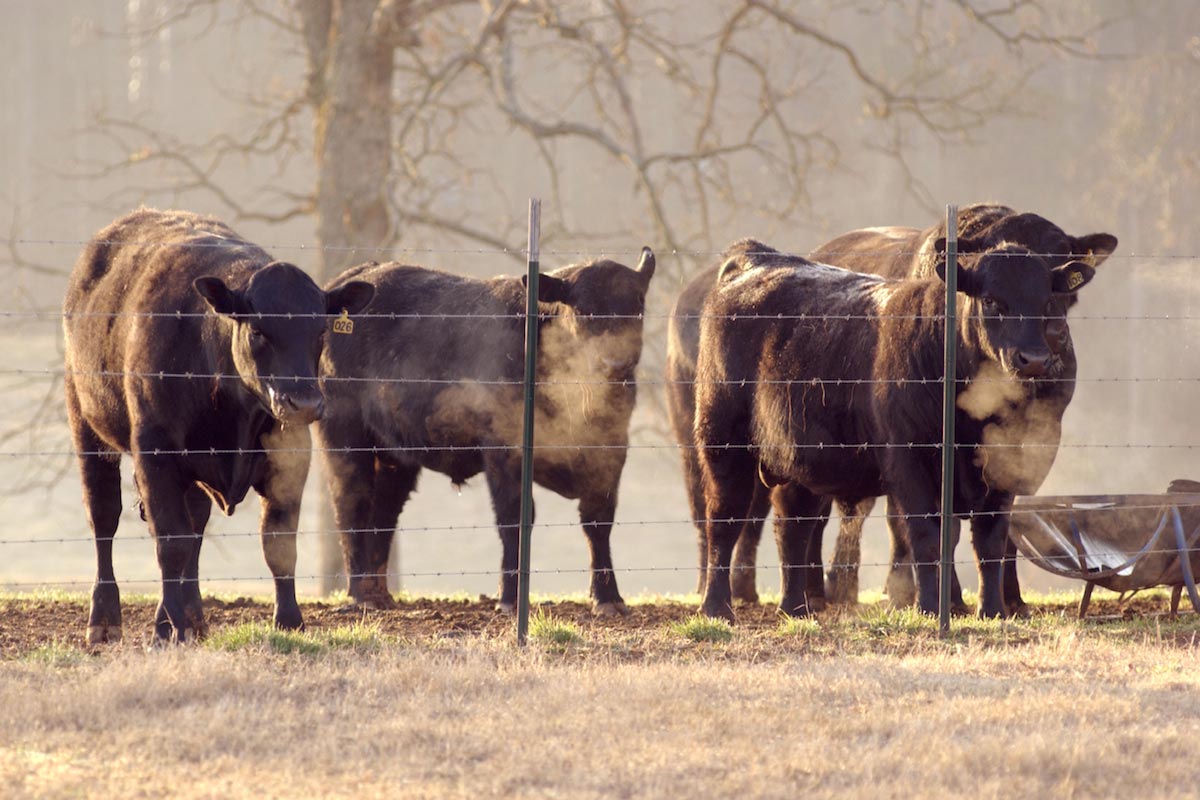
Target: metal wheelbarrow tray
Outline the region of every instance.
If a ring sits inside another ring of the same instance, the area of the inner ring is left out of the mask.
[[[1016,498],[1010,518],[1009,534],[1020,551],[1036,565],[1056,575],[1087,582],[1078,615],[1085,617],[1095,585],[1123,593],[1159,586],[1172,586],[1171,615],[1176,613],[1184,587],[1194,608],[1200,614],[1200,598],[1194,577],[1200,568],[1200,491],[1153,494],[1079,495]]]

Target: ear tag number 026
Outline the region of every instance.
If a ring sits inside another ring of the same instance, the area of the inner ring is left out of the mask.
[[[347,310],[343,308],[340,316],[332,322],[332,329],[334,333],[343,334],[352,334],[354,329],[354,322],[349,318]]]

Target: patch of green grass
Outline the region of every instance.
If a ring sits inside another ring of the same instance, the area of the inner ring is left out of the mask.
[[[333,651],[348,651],[359,653],[376,651],[384,646],[386,638],[375,625],[362,624],[305,632],[276,630],[270,623],[258,622],[219,629],[205,640],[205,646],[228,652],[253,649],[264,649],[283,655],[298,654],[308,656],[314,656]]]
[[[777,629],[777,633],[782,636],[806,638],[818,635],[823,629],[815,617],[791,617],[783,616]]]
[[[672,634],[683,637],[695,642],[703,642],[722,643],[730,641],[733,637],[734,633],[732,626],[726,620],[710,618],[698,613],[681,622],[669,624],[669,630]]]
[[[24,656],[25,661],[55,668],[68,668],[77,666],[85,662],[88,658],[86,653],[62,641],[55,641],[37,648]]]
[[[871,638],[885,638],[898,635],[912,635],[918,633],[936,633],[938,626],[937,618],[922,613],[914,607],[896,608],[880,605],[867,607],[861,614],[858,621],[852,628]],[[952,631],[955,626],[952,620]]]
[[[566,647],[583,641],[583,636],[578,626],[574,623],[557,619],[550,614],[540,610],[530,620],[529,635],[534,641],[559,647]]]

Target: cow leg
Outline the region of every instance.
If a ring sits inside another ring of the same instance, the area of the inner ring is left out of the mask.
[[[874,498],[868,498],[855,503],[838,503],[841,519],[828,577],[828,595],[831,602],[839,604],[854,604],[858,603],[859,583],[859,568],[861,560],[861,542],[863,526],[875,503]]]
[[[757,474],[754,461],[744,453],[726,451],[712,454],[706,459],[706,515],[708,530],[708,574],[701,610],[706,616],[734,621],[730,575],[730,569],[733,550],[751,506]]]
[[[579,511],[582,525],[589,544],[591,573],[590,590],[595,612],[602,616],[614,616],[628,613],[628,609],[618,590],[611,555],[610,537],[615,511],[616,490],[601,496],[586,496],[580,500]]]
[[[940,546],[940,529],[937,516],[937,499],[933,492],[934,482],[920,480],[918,472],[910,467],[907,471],[896,471],[907,479],[895,494],[890,495],[889,509],[894,509],[894,522],[900,524],[907,533],[907,540],[916,566],[918,607],[924,613],[937,615],[939,607],[938,575]]]
[[[692,523],[696,531],[699,555],[699,570],[697,588],[697,593],[703,593],[707,574],[707,526],[705,520],[705,504],[701,471],[695,447],[685,446],[682,455],[684,478]]]
[[[329,415],[316,425],[317,441],[324,460],[324,470],[343,556],[343,562],[348,578],[348,593],[353,602],[370,607],[380,605],[378,582],[373,578],[378,571],[376,551],[382,546],[372,529],[372,507],[376,484],[376,457],[367,449],[378,444],[350,414],[339,413]],[[390,546],[391,530],[378,535],[386,538]]]
[[[1005,544],[1008,538],[1009,515],[1013,501],[1012,495],[994,491],[985,498],[982,511],[986,512],[975,516],[972,523],[972,537],[980,578],[980,604],[979,615],[986,618],[1006,616],[1002,580]]]
[[[173,455],[156,455],[154,450],[169,451],[175,448],[170,438],[154,430],[141,430],[135,436],[133,457],[146,516],[155,544],[162,581],[162,597],[156,616],[156,635],[162,640],[186,641],[195,633],[188,619],[184,588],[186,570],[194,555],[196,537],[187,508],[186,493],[191,482],[184,477],[177,457]]]
[[[823,531],[828,519],[828,504],[819,507],[815,515],[812,511],[812,495],[801,487],[789,483],[779,485],[770,491],[769,500],[775,512],[776,538],[778,547],[782,536],[790,542],[803,543],[803,553],[793,552],[789,543],[788,558],[800,560],[788,563],[802,564],[804,595],[809,610],[813,612],[824,610],[826,604],[825,597],[821,551]],[[751,513],[755,520],[766,515],[766,508],[761,509],[756,505]],[[761,489],[756,484],[756,499]],[[735,582],[734,595],[736,599],[737,594]],[[780,549],[781,556],[785,550]]]
[[[260,533],[264,557],[274,579],[275,591],[274,626],[284,630],[304,629],[302,615],[296,599],[295,580],[297,558],[296,535],[299,523],[301,500],[311,460],[311,438],[308,426],[279,426],[261,438],[268,462],[264,478],[254,486],[262,498]]]
[[[119,590],[113,570],[112,545],[121,512],[120,453],[108,449],[81,416],[68,374],[68,413],[81,473],[84,504],[94,536],[97,558],[97,572],[93,588],[86,638],[88,644],[119,641],[122,636],[122,622]]]
[[[776,518],[775,529],[781,564],[781,591],[780,612],[788,616],[802,617],[811,614],[808,593],[808,582],[811,571],[810,538],[823,517],[827,518],[831,505],[828,498],[813,495],[796,486],[789,486],[786,491],[774,491],[772,497]]]
[[[1009,617],[1027,618],[1031,615],[1030,607],[1026,604],[1021,595],[1017,565],[1017,548],[1011,537],[1006,536],[1004,553],[1003,574],[1003,589],[1005,609]]]
[[[208,631],[207,624],[204,617],[198,575],[198,567],[204,532],[211,515],[212,501],[200,487],[194,484],[187,491],[185,495],[188,511],[195,537],[195,545],[185,570],[184,592],[185,610],[189,623],[199,638],[206,636]]]
[[[889,498],[886,504],[887,524],[891,546],[890,565],[885,581],[885,592],[892,607],[903,608],[916,604],[917,595],[915,572],[911,550],[906,536],[905,527],[897,515],[894,504]]]
[[[743,524],[735,545],[732,560],[731,585],[732,597],[735,602],[757,605],[760,599],[756,588],[757,564],[757,553],[765,520],[771,505],[771,492],[759,481],[755,481],[750,510]]]
[[[505,614],[514,614],[517,606],[518,584],[520,520],[521,504],[520,457],[509,451],[490,450],[485,453],[485,471],[502,546],[501,574],[497,610]]]
[[[369,529],[361,532],[358,586],[359,595],[354,595],[358,603],[375,608],[394,608],[396,604],[388,585],[388,566],[398,519],[408,499],[416,487],[420,471],[420,465],[408,462],[394,463],[376,459],[374,465],[374,490],[371,505]]]

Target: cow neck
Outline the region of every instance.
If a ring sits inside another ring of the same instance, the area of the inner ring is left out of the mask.
[[[215,377],[209,400],[213,426],[232,433],[220,449],[226,452],[198,478],[211,498],[226,515],[232,514],[234,509],[245,497],[255,480],[266,455],[262,451],[262,436],[277,424],[258,396],[238,378],[232,352],[232,333],[230,324],[213,316],[207,318],[216,329],[215,336],[203,338],[208,345],[206,355],[213,375],[235,376],[223,379]]]

